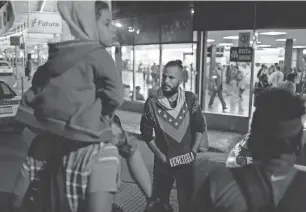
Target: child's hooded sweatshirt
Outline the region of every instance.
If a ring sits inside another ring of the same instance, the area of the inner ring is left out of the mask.
[[[114,61],[108,52],[98,42],[99,38],[96,30],[96,21],[95,16],[94,3],[88,2],[68,1],[63,2],[59,2],[59,9],[62,16],[69,26],[72,33],[78,40],[59,43],[57,44],[49,44],[49,57],[47,62],[43,66],[39,67],[33,78],[31,89],[25,93],[24,97],[16,117],[17,120],[25,124],[32,129],[54,134],[73,140],[88,142],[96,142],[111,141],[112,133],[109,121],[106,117],[112,114],[123,103],[123,88],[119,74],[116,69]],[[101,116],[102,113],[107,116]]]

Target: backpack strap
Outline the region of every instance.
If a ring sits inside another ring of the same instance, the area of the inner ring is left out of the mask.
[[[276,207],[274,206],[273,195],[271,186],[268,182],[267,177],[263,174],[259,168],[252,165],[239,168],[231,168],[231,172],[239,187],[245,199],[248,208],[248,212],[271,212],[276,211]]]

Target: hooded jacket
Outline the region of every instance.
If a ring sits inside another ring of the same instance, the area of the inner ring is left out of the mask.
[[[43,66],[39,67],[33,78],[31,89],[25,93],[24,97],[17,114],[16,119],[35,131],[42,131],[58,135],[73,140],[88,142],[99,142],[110,141],[112,137],[112,133],[109,121],[107,117],[112,114],[123,102],[123,87],[118,73],[113,60],[109,53],[100,45],[96,42],[90,41],[70,41],[56,44],[49,44],[49,56],[48,60]]]

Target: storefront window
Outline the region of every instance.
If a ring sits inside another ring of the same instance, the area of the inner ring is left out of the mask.
[[[135,100],[140,101],[145,101],[149,95],[153,94],[159,88],[160,78],[160,64],[159,66],[160,58],[160,45],[140,45],[135,47],[135,66],[134,64],[135,70],[135,94],[136,92]]]
[[[206,65],[206,81],[204,82],[205,86],[205,112],[212,113],[221,113],[248,117],[249,113],[250,88],[252,65],[252,57],[245,58],[240,56],[237,58],[230,57],[230,50],[242,45],[239,41],[239,33],[249,33],[248,44],[243,44],[251,47],[253,38],[252,31],[248,31],[211,31],[207,33],[208,37],[207,41],[208,45]]]
[[[121,47],[122,55],[122,74],[121,72],[122,78],[122,82],[124,86],[124,96],[125,100],[131,100],[131,97],[133,89],[133,47],[131,46],[123,46]]]
[[[305,60],[303,57],[303,49],[306,49],[306,41],[305,37],[306,31],[305,29],[292,30],[276,29],[272,30],[259,30],[255,32],[260,42],[255,48],[255,58],[254,83],[259,82],[260,77],[264,74],[266,74],[272,86],[276,86],[272,75],[278,67],[283,74],[284,78],[291,72],[295,73],[297,77],[296,82],[296,92],[300,93],[304,81],[303,76],[305,76]],[[291,39],[292,43],[286,46],[286,41]],[[286,50],[287,52],[287,58],[286,55]]]
[[[166,65],[166,63],[172,60],[179,60],[183,61],[184,71],[185,74],[183,86],[187,91],[191,91],[195,93],[197,72],[195,68],[196,68],[196,44],[189,43],[187,44],[166,44],[162,45],[162,66]]]

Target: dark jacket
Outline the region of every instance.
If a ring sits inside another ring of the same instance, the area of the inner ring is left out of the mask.
[[[145,142],[149,142],[153,140],[153,129],[156,137],[155,140],[156,144],[162,153],[166,155],[167,159],[171,160],[169,159],[191,152],[195,139],[196,133],[204,133],[207,126],[205,118],[202,113],[196,97],[192,92],[185,91],[185,98],[184,106],[181,107],[180,112],[176,118],[173,117],[159,104],[157,96],[152,96],[147,99],[145,103],[140,125],[141,137]]]
[[[43,66],[39,67],[33,78],[31,89],[25,93],[22,103],[16,116],[17,120],[25,124],[35,130],[41,130],[73,140],[93,142],[110,141],[112,134],[110,124],[108,119],[123,102],[123,87],[118,73],[113,60],[109,53],[97,43],[89,41],[70,41],[61,43],[49,45],[49,56],[48,60]]]

